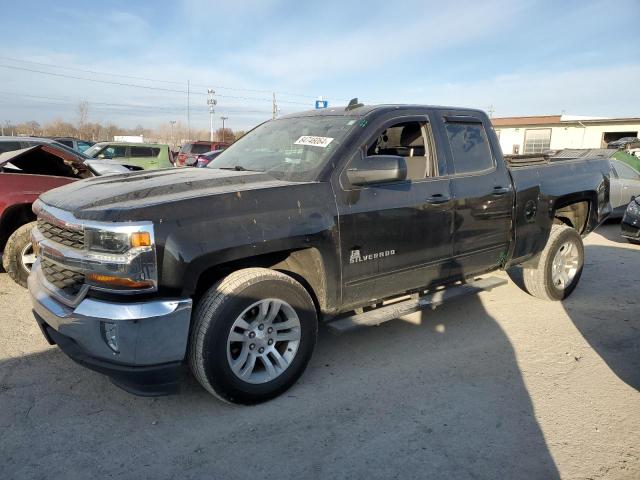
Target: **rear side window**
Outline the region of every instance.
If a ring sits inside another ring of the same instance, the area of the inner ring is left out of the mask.
[[[9,142],[0,142],[0,153],[12,151],[21,149],[21,146],[19,142],[7,141]]]
[[[212,150],[212,148],[210,144],[193,144],[190,151],[191,153],[198,154],[206,153]]]
[[[148,147],[142,147],[132,146],[131,149],[131,157],[150,157],[154,156],[152,148]]]
[[[493,168],[494,163],[489,146],[485,130],[483,125],[479,123],[446,123],[446,130],[453,157],[455,174],[478,172]]]
[[[161,149],[157,147],[153,147],[151,148],[152,154],[152,156],[157,157],[160,155],[160,151]]]
[[[190,153],[192,144],[184,144],[186,145],[182,145],[179,151],[179,153]]]

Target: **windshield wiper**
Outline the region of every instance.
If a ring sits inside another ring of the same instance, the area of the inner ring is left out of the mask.
[[[255,170],[251,170],[239,165],[235,165],[237,166],[227,167],[217,167],[217,168],[225,170],[245,171],[257,171]]]

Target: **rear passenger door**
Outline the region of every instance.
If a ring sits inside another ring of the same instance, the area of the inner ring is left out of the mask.
[[[497,140],[490,142],[489,133],[495,137],[492,131],[488,133],[479,112],[471,112],[467,115],[444,112],[443,121],[444,137],[448,143],[453,197],[455,202],[454,217],[453,252],[452,273],[465,277],[491,269],[501,264],[506,255],[510,239],[514,195],[511,179],[501,156],[493,154],[497,144]]]
[[[157,156],[154,156],[152,148],[147,146],[130,146],[130,156],[131,162],[135,165],[140,166],[145,169],[154,169],[158,168],[158,160]]]

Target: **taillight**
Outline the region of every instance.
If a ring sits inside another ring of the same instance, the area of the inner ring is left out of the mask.
[[[197,157],[196,167],[199,168],[203,168],[207,166],[210,161],[206,156],[201,155]]]

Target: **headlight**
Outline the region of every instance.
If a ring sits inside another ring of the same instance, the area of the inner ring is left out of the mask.
[[[640,216],[640,207],[636,201],[634,200],[635,201],[631,201],[627,207],[626,212],[630,215],[636,216]]]
[[[108,228],[99,228],[93,225],[85,227],[85,247],[86,251],[83,263],[87,283],[97,289],[127,293],[156,290],[157,284],[157,274],[156,255],[153,231],[153,225],[147,223],[143,224],[122,224]]]
[[[88,250],[94,252],[98,252],[122,254],[133,248],[147,247],[151,247],[151,236],[149,232],[117,232],[101,230],[85,229],[85,243]]]

